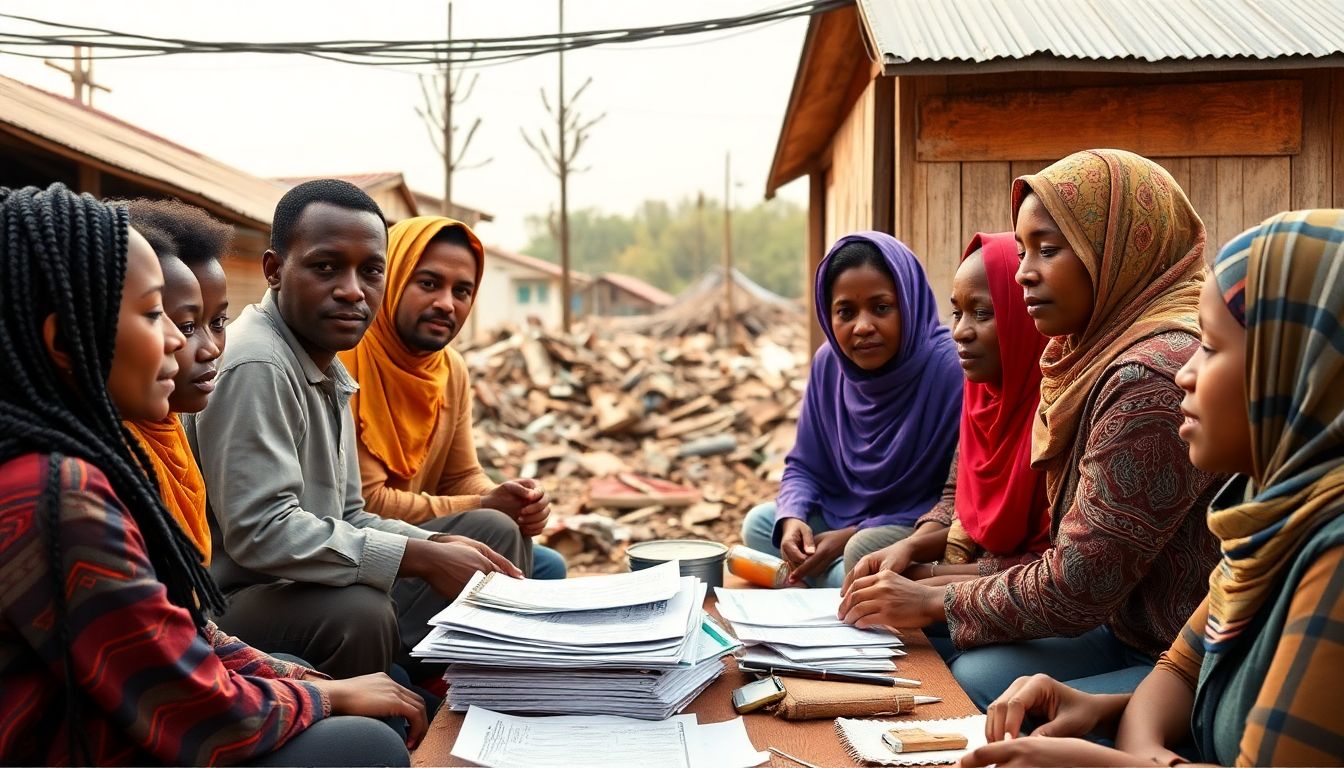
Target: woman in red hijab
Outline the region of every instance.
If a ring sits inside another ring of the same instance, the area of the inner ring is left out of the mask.
[[[1014,277],[1019,262],[1013,233],[976,234],[965,251],[953,285],[953,337],[965,378],[958,459],[954,462],[941,501],[918,521],[916,534],[865,557],[851,572],[845,588],[856,579],[887,569],[943,583],[989,574],[1035,558],[1049,546],[1049,518],[1044,475],[1030,468],[1032,425],[1039,399],[1040,357],[1048,339],[1036,330]]]

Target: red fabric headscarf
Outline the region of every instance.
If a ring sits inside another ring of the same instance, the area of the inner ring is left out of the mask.
[[[1001,386],[964,382],[955,506],[957,517],[968,535],[982,548],[995,555],[1019,554],[1048,543],[1049,522],[1045,475],[1031,469],[1032,427],[1038,404],[1041,377],[1040,358],[1049,339],[1038,332],[1026,310],[1022,288],[1014,281],[1019,259],[1013,233],[975,234],[961,259],[981,249],[993,305],[1002,369]]]

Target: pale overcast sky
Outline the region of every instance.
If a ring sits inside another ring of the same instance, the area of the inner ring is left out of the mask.
[[[570,205],[627,213],[645,199],[722,194],[724,151],[732,151],[736,198],[744,204],[761,198],[806,28],[805,18],[741,31],[676,38],[660,42],[582,50],[565,54],[569,90],[591,75],[595,79],[576,106],[587,116],[607,112],[578,160],[593,169],[570,180]],[[441,195],[442,170],[415,108],[421,97],[414,70],[348,65],[297,57],[214,54],[98,62],[94,76],[114,91],[95,95],[96,107],[252,173],[268,176],[401,170],[415,187]],[[171,0],[64,0],[7,0],[0,8],[6,12],[169,37],[217,40],[421,39],[442,33],[446,6],[444,0],[232,0],[226,3]],[[524,216],[556,205],[557,185],[522,139],[519,128],[534,130],[547,121],[538,89],[556,89],[556,55],[480,68],[476,91],[458,110],[462,128],[479,115],[483,121],[466,160],[494,158],[491,164],[455,175],[456,200],[495,214],[497,222],[482,226],[483,239],[513,249],[525,244]],[[784,0],[691,0],[673,3],[568,0],[565,25],[571,31],[674,23],[750,13],[787,4]],[[555,30],[557,4],[552,0],[454,0],[455,38],[534,34]],[[70,92],[69,78],[37,61],[0,54],[0,73],[64,95]],[[805,185],[794,183],[780,195],[805,201]],[[0,18],[0,30],[33,30]]]

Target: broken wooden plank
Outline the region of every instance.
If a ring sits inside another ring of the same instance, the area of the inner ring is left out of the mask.
[[[730,417],[735,419],[738,410],[730,406],[704,415],[681,420],[670,424],[657,432],[657,438],[664,439],[678,437],[719,423]]]
[[[554,376],[550,356],[545,347],[538,339],[529,339],[522,344],[521,351],[523,355],[528,375],[533,385],[542,389],[549,388],[553,382]]]

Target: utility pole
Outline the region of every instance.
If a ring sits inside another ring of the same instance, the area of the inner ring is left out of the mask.
[[[96,82],[93,77],[93,57],[91,51],[86,53],[85,47],[76,45],[74,51],[69,70],[50,59],[44,59],[45,64],[69,76],[72,82],[74,100],[88,107],[93,107],[93,94],[97,89],[109,93],[111,89]]]
[[[442,159],[444,170],[444,191],[441,207],[441,215],[453,217],[453,178],[456,171],[481,167],[491,162],[493,157],[471,165],[464,165],[463,161],[471,141],[480,125],[482,119],[476,118],[461,145],[455,153],[453,114],[454,104],[464,102],[471,95],[479,76],[474,74],[463,91],[464,70],[453,73],[450,49],[452,38],[452,2],[447,3],[447,32],[441,88],[434,82],[435,76],[420,78],[424,108],[417,107],[416,111],[425,123],[432,143]]]
[[[724,297],[723,311],[725,342],[731,342],[732,336],[732,325],[734,316],[733,307],[732,246],[731,217],[731,153],[725,153],[724,198],[724,234],[723,257]]]
[[[571,278],[570,245],[567,194],[567,185],[569,169],[569,157],[567,153],[565,81],[564,72],[564,51],[562,47],[558,52],[558,79],[557,132],[559,155],[560,236],[562,323],[562,331],[567,334],[571,331]],[[564,25],[564,0],[558,0],[558,34],[563,37]],[[563,46],[563,38],[558,43]]]
[[[697,230],[696,259],[690,279],[694,281],[702,277],[706,268],[705,257],[706,250],[704,213],[705,205],[704,193],[702,191],[697,194],[696,206],[697,210]]]
[[[543,103],[548,113],[556,118],[557,137],[554,150],[545,129],[538,131],[539,141],[534,142],[526,131],[521,131],[525,142],[540,158],[547,169],[558,179],[560,188],[560,208],[558,220],[551,230],[558,236],[562,274],[561,278],[562,328],[565,333],[570,332],[572,319],[570,271],[571,266],[567,188],[568,178],[571,173],[579,173],[586,169],[574,168],[573,163],[594,125],[605,117],[605,112],[592,120],[584,121],[572,105],[592,82],[591,76],[572,95],[566,94],[564,66],[564,27],[563,22],[564,0],[558,0],[559,30],[557,34],[559,65],[557,105],[553,110],[543,88],[541,95]]]

